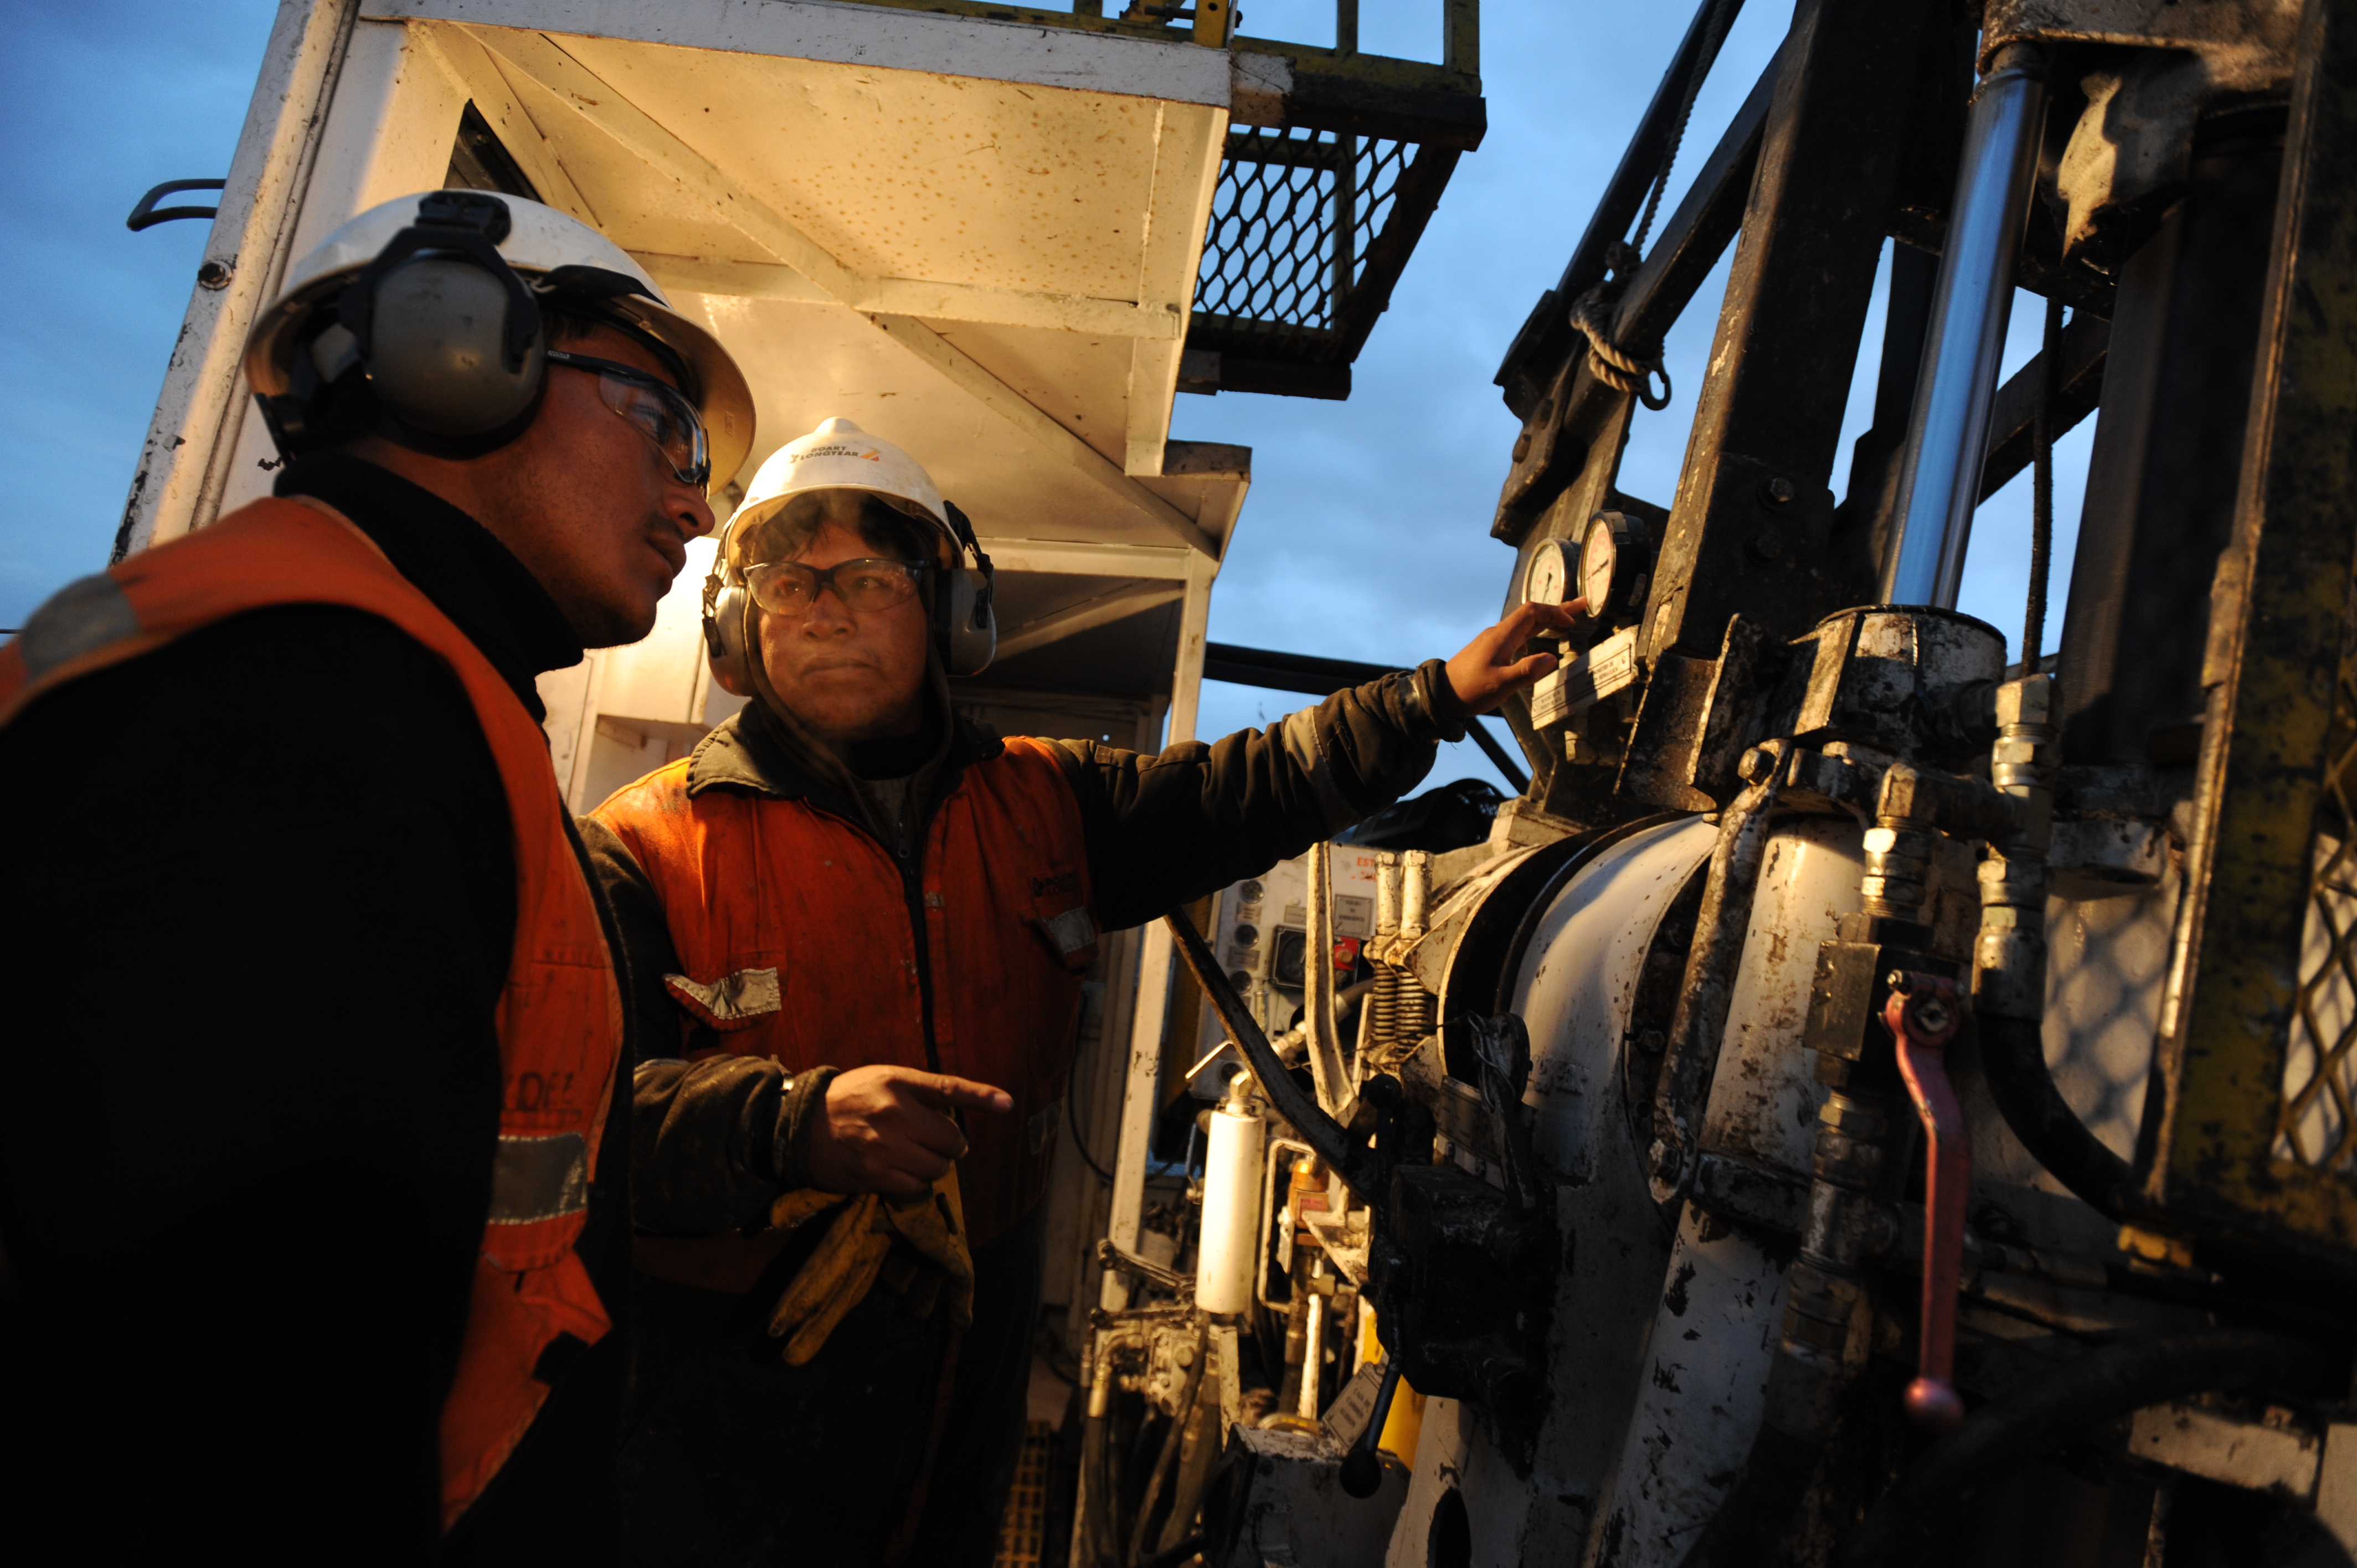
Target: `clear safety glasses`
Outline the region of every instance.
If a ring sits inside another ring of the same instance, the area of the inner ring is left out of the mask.
[[[766,563],[745,569],[744,580],[756,603],[765,611],[789,619],[807,616],[822,591],[830,588],[854,612],[870,613],[888,609],[913,596],[928,563],[920,561],[865,558],[842,562],[823,570],[792,562]]]
[[[597,375],[602,402],[618,415],[640,429],[653,442],[680,482],[702,490],[710,479],[709,444],[705,425],[695,407],[684,395],[659,378],[630,365],[551,349],[544,355],[548,361]]]

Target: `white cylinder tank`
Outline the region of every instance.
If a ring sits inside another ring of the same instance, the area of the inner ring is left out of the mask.
[[[1211,1112],[1203,1177],[1196,1302],[1206,1312],[1221,1315],[1242,1314],[1252,1305],[1255,1283],[1265,1129],[1262,1120],[1244,1107],[1251,1079],[1239,1072],[1228,1098]]]

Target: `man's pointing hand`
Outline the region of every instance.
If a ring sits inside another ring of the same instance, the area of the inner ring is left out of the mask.
[[[969,1079],[898,1066],[871,1066],[845,1070],[829,1083],[820,1121],[810,1134],[807,1159],[812,1185],[823,1190],[846,1194],[873,1192],[904,1198],[922,1195],[966,1152],[966,1141],[952,1114],[959,1109],[1000,1113],[1013,1110],[1013,1099],[1002,1090]]]

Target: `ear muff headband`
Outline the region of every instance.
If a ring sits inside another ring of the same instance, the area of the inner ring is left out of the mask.
[[[976,564],[972,568],[954,564],[944,575],[943,591],[934,596],[934,630],[947,672],[957,679],[977,675],[988,667],[996,653],[995,567],[982,549],[969,520],[954,503],[944,502],[948,529],[960,562],[969,553]]]
[[[396,234],[338,298],[337,318],[354,335],[357,349],[364,363],[374,356],[378,290],[389,274],[421,251],[465,256],[502,285],[507,303],[500,345],[503,368],[511,373],[522,371],[541,328],[539,305],[532,291],[497,249],[511,229],[511,219],[504,203],[468,193],[437,192],[421,199],[418,221]]]
[[[750,696],[755,691],[748,650],[754,634],[750,623],[750,596],[740,575],[730,564],[730,546],[737,522],[733,517],[718,534],[713,566],[705,580],[702,594],[702,626],[709,666],[715,682],[733,695]]]
[[[544,387],[544,326],[539,299],[498,250],[513,221],[504,202],[472,191],[441,191],[419,199],[417,220],[396,234],[338,296],[336,315],[380,410],[397,423],[404,444],[456,456],[479,456],[508,443],[531,423]]]

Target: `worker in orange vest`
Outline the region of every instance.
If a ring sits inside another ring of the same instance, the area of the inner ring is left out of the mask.
[[[299,263],[249,338],[244,368],[286,462],[269,498],[59,591],[0,653],[0,809],[14,826],[0,873],[0,1036],[10,1090],[0,1113],[0,1225],[9,1276],[0,1369],[11,1561],[161,1562],[207,1547],[262,1562],[613,1561],[617,1548],[611,1459],[626,1364],[628,1021],[604,914],[549,763],[534,677],[645,634],[693,537],[712,526],[705,488],[740,465],[752,441],[750,396],[729,356],[597,231],[532,200],[452,189],[397,199],[352,219]]]
[[[1040,1214],[1100,931],[1135,926],[1343,830],[1412,788],[1472,715],[1553,668],[1552,655],[1521,656],[1534,634],[1567,628],[1577,607],[1524,606],[1456,656],[1339,694],[1268,729],[1144,757],[1085,742],[1000,737],[952,713],[947,680],[978,672],[993,653],[992,570],[970,527],[908,453],[836,418],[768,459],[724,534],[705,605],[715,679],[754,700],[683,759],[623,789],[584,821],[585,835],[619,918],[649,1057],[636,1075],[635,1208],[640,1282],[632,1401],[621,1466],[632,1558],[647,1564],[987,1564],[1018,1451],[1039,1285]]]

